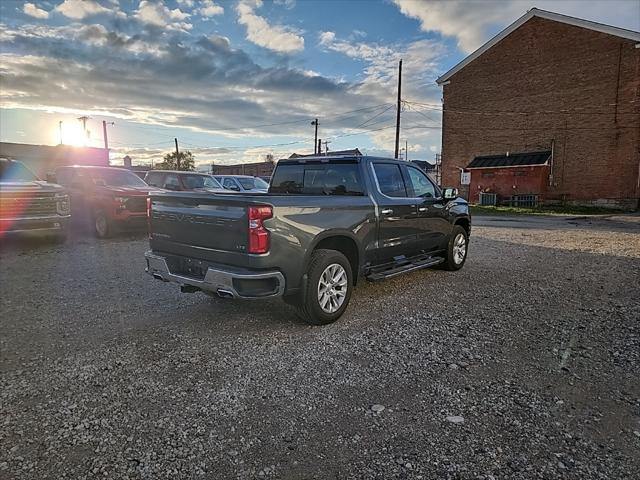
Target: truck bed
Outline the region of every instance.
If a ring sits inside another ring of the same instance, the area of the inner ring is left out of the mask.
[[[360,244],[374,246],[376,235],[376,219],[374,205],[368,196],[353,197],[325,196],[265,194],[216,194],[196,192],[164,192],[151,194],[150,243],[152,251],[164,255],[172,255],[200,260],[209,264],[256,270],[280,270],[287,280],[287,290],[298,287],[297,283],[301,277],[306,254],[324,235],[344,234],[352,237],[356,231]],[[263,254],[248,254],[249,226],[248,207],[262,205],[272,206],[273,217],[263,222],[270,235],[270,247],[268,252]]]

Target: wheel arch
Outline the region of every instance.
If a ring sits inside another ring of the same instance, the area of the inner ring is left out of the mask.
[[[353,278],[353,284],[356,285],[360,270],[360,266],[363,256],[357,240],[350,232],[332,231],[324,234],[316,238],[307,252],[307,257],[305,263],[305,273],[308,268],[311,256],[315,250],[322,249],[327,249],[339,251],[348,259],[351,267]]]
[[[470,234],[471,226],[470,219],[467,217],[460,217],[455,220],[454,225],[456,225],[460,226],[467,232],[467,236],[471,235]]]

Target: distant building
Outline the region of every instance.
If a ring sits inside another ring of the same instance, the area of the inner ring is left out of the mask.
[[[21,161],[27,165],[33,172],[41,178],[46,178],[47,173],[53,172],[57,167],[67,165],[78,165],[109,166],[109,151],[103,148],[85,147],[80,147],[68,145],[60,145],[54,146],[23,144],[16,143],[0,142],[0,157],[8,158]]]
[[[638,209],[640,190],[640,33],[541,10],[534,8],[442,76],[436,82],[443,87],[442,159],[442,185],[457,187],[472,202],[478,202],[480,193],[494,192],[499,203],[532,196],[544,203],[590,204]]]
[[[223,165],[211,164],[211,173],[215,175],[240,175],[261,176],[270,177],[272,174],[276,163],[272,161],[262,161],[264,162],[247,163],[227,165]]]

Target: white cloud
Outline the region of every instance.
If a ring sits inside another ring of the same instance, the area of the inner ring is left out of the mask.
[[[487,0],[480,2],[472,2],[460,0],[437,1],[431,0],[393,0],[404,15],[419,20],[421,29],[426,32],[437,32],[445,36],[455,37],[459,49],[468,54],[476,49],[498,32],[524,14],[533,6],[529,0]],[[610,0],[606,2],[589,2],[573,0],[537,0],[535,4],[538,8],[636,30],[640,29],[640,3],[632,0]]]
[[[319,36],[319,40],[321,45],[328,45],[334,41],[335,39],[335,33],[330,31],[324,31],[326,32],[321,32]]]
[[[55,10],[61,13],[66,17],[78,20],[90,16],[100,14],[111,14],[115,12],[101,5],[93,0],[64,0],[61,4],[56,7]]]
[[[193,26],[186,21],[190,16],[188,13],[183,12],[178,8],[171,10],[163,4],[147,0],[142,0],[139,4],[138,9],[134,16],[143,23],[159,27],[164,27],[175,30],[190,30]]]
[[[217,5],[211,0],[204,0],[201,5],[201,6],[197,11],[201,16],[208,17],[224,14],[224,7]]]
[[[49,12],[40,8],[38,8],[35,4],[31,3],[25,3],[23,7],[23,13],[32,17],[40,19],[47,19],[49,16]]]
[[[289,27],[278,25],[270,25],[263,17],[256,14],[254,9],[262,7],[262,0],[241,0],[236,8],[238,15],[238,22],[247,27],[247,39],[257,45],[279,53],[296,53],[304,50],[304,38]]]
[[[425,1],[417,2],[413,0],[393,0],[403,14],[419,20],[423,31],[435,31],[447,36],[452,36],[457,39],[458,47],[463,51],[468,53],[474,50],[486,40],[487,31],[492,25],[503,24],[510,19],[515,20],[519,13],[513,2],[499,1],[493,1],[473,3],[455,0],[444,2],[435,2]],[[495,8],[496,4],[500,4],[501,8]]]
[[[355,90],[360,93],[374,96],[382,103],[395,99],[397,85],[399,60],[403,59],[403,76],[402,99],[433,104],[439,104],[440,92],[434,82],[440,69],[439,62],[445,53],[445,49],[442,43],[431,40],[420,40],[405,44],[382,44],[337,39],[333,32],[322,32],[319,37],[320,44],[329,50],[336,52],[365,63],[364,78]],[[410,136],[410,143],[415,144],[428,137],[432,138],[440,124],[440,112],[429,112],[430,118],[425,118],[424,113],[417,113],[417,108],[411,110],[407,109],[403,114],[403,136]],[[371,139],[377,149],[389,151],[393,149],[395,136],[393,128],[372,132]],[[365,125],[373,129],[383,128],[394,123],[395,107],[374,118],[372,122]]]
[[[187,7],[193,7],[194,5],[194,1],[192,0],[177,0],[178,2],[178,4],[183,5]]]

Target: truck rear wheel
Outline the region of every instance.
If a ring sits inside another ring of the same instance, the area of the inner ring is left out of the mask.
[[[353,288],[353,278],[350,263],[343,254],[334,250],[320,249],[313,252],[308,270],[308,280],[306,290],[297,307],[298,314],[302,320],[313,325],[324,325],[336,321],[344,312],[348,305]]]

